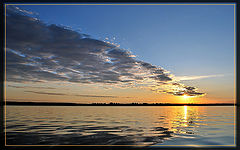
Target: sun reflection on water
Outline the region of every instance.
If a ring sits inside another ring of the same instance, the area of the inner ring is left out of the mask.
[[[183,116],[184,121],[182,122],[184,122],[183,126],[187,127],[188,125],[188,120],[187,122],[188,116],[188,106],[184,106],[184,118]]]
[[[187,110],[188,112],[188,106],[184,106],[184,120],[187,120],[188,115],[187,117],[188,113]]]
[[[171,127],[174,132],[178,134],[193,134],[195,130],[196,124],[197,126],[196,122],[198,121],[198,113],[196,108],[194,107],[186,106],[182,106],[182,108],[178,110],[180,111],[175,112],[175,115],[171,116],[173,117],[171,124],[170,122],[171,126]]]

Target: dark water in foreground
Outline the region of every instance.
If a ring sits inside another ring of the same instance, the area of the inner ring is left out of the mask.
[[[141,145],[146,146],[179,145],[203,146],[210,145],[215,146],[230,145],[234,145],[234,106],[146,106],[7,106],[6,124],[7,140],[7,145]]]

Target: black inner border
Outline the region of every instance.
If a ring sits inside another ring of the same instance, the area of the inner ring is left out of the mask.
[[[34,149],[41,150],[55,149],[60,150],[90,149],[90,150],[95,149],[99,149],[97,150],[104,149],[110,150],[121,149],[129,149],[127,150],[136,149],[149,149],[153,150],[158,149],[162,149],[167,150],[172,149],[195,150],[193,149],[200,150],[213,150],[232,149],[230,150],[236,149],[240,149],[240,132],[239,134],[240,126],[240,114],[239,101],[240,97],[239,92],[239,68],[240,64],[239,57],[240,59],[239,52],[239,44],[240,34],[238,25],[240,24],[240,1],[236,0],[147,0],[91,0],[37,0],[2,0],[1,3],[1,7],[0,9],[2,26],[1,31],[1,45],[0,58],[1,62],[0,66],[1,72],[0,76],[1,80],[0,91],[0,99],[1,97],[0,104],[0,115],[1,113],[0,120],[1,123],[0,128],[0,143],[3,150],[30,150]],[[235,76],[236,78],[235,82],[236,86],[236,100],[237,104],[236,109],[237,128],[236,137],[236,141],[237,147],[233,148],[193,148],[189,148],[183,147],[185,148],[177,147],[172,148],[160,147],[147,148],[133,147],[126,147],[116,146],[112,147],[108,146],[93,146],[89,147],[79,146],[69,146],[65,147],[61,146],[23,146],[19,147],[15,146],[5,146],[4,120],[4,77],[5,75],[4,70],[5,70],[4,66],[5,60],[4,51],[5,39],[4,34],[5,32],[4,27],[5,23],[4,18],[4,3],[19,3],[17,4],[26,3],[32,3],[30,4],[39,3],[78,3],[193,3],[191,4],[200,3],[236,3],[236,32],[235,36],[236,42],[236,51],[235,55],[236,61],[235,60],[236,72]]]

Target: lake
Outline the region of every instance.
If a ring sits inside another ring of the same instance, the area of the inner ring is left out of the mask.
[[[234,133],[235,128],[234,121],[234,106],[7,106],[6,123],[6,138],[7,145],[113,145],[117,146],[121,145],[158,147],[165,146],[192,146],[196,147],[209,146],[235,146]]]

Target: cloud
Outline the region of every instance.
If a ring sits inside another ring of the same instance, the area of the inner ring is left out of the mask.
[[[18,82],[40,82],[61,81],[83,84],[91,84],[97,83],[113,85],[119,87],[137,86],[141,85],[145,86],[149,86],[173,85],[170,83],[175,82],[175,80],[172,75],[165,69],[137,59],[129,50],[122,49],[117,46],[110,43],[90,38],[88,35],[74,31],[66,27],[53,24],[48,25],[40,20],[33,17],[32,14],[16,7],[12,6],[7,6],[7,36],[7,68],[7,81]],[[191,90],[191,95],[199,95],[201,94]],[[55,93],[44,93],[49,95]]]
[[[199,92],[198,93],[198,89],[196,87],[190,86],[185,86],[184,84],[178,83],[175,81],[173,82],[159,86],[160,85],[154,85],[150,87],[152,91],[154,91],[160,93],[165,93],[170,94],[176,96],[181,96],[185,95],[190,96],[203,96],[207,93]]]
[[[67,94],[60,93],[56,93],[46,92],[32,91],[23,91],[26,92],[38,94],[42,94],[51,95],[57,95],[62,96]]]
[[[127,97],[113,96],[99,95],[75,95],[73,96],[86,97],[100,98],[133,98],[131,97]]]
[[[100,98],[131,98],[133,97],[128,97],[116,96],[102,95],[85,95],[71,94],[56,93],[49,92],[35,91],[23,91],[26,92],[38,94],[51,95],[64,96],[62,95],[66,96],[70,96],[85,97]]]
[[[189,80],[196,80],[208,78],[217,77],[221,77],[225,76],[220,74],[218,75],[214,75],[200,76],[178,76],[174,78],[178,81]]]
[[[177,96],[181,96],[185,95],[190,96],[202,96],[206,94],[204,93],[199,92],[195,91],[197,90],[195,87],[185,86],[182,90],[174,91],[175,90],[171,91],[166,91],[166,93],[171,94]]]
[[[28,86],[19,86],[11,85],[7,85],[7,87],[18,88],[28,88],[41,89],[55,89],[57,88],[49,87],[42,87]]]

